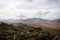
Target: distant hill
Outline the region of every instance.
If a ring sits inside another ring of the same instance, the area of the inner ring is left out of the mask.
[[[57,20],[52,20],[55,22],[59,24],[60,24],[60,19],[55,19]]]
[[[40,18],[34,18],[30,19],[26,19],[21,21],[25,23],[30,23],[34,24],[39,23],[47,23],[48,21],[49,20],[45,20]]]
[[[2,22],[13,23],[24,23],[37,24],[42,25],[47,27],[51,27],[56,29],[60,29],[60,19],[52,20],[47,20],[39,18],[32,18],[30,19],[12,19],[6,20],[2,20]]]
[[[60,19],[52,20],[47,20],[39,18],[33,18],[31,19],[26,19],[21,21],[21,22],[26,23],[35,24],[39,24],[44,26],[53,28],[58,29],[60,29]]]
[[[42,23],[44,24],[41,24],[47,27],[51,27],[56,29],[60,29],[60,19],[56,19],[56,20],[47,21],[49,22],[46,24]]]
[[[33,18],[29,19],[12,19],[4,20],[0,20],[0,21],[10,23],[33,23],[31,24],[40,23],[47,23],[48,21],[49,20],[45,20],[40,18]]]

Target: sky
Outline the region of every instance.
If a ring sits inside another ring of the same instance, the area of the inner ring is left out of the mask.
[[[60,0],[0,0],[0,19],[22,19],[35,18],[41,18],[50,20],[59,19],[60,19]]]

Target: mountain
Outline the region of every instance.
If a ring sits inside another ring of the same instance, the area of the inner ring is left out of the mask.
[[[56,28],[54,29],[59,29],[60,31],[60,19],[57,19],[53,20],[49,20],[47,24],[41,24],[47,27]]]
[[[22,22],[31,23],[35,24],[36,23],[47,23],[48,20],[46,20],[39,18],[31,18],[33,19],[28,19],[22,20]]]
[[[2,20],[2,22],[11,23],[26,23],[35,24],[42,25],[48,27],[55,28],[56,29],[60,29],[60,19],[52,20],[47,20],[39,18],[32,18],[30,19],[12,19],[6,20]]]
[[[0,20],[2,22],[13,23],[34,23],[32,24],[39,23],[45,23],[43,24],[55,23],[60,24],[60,19],[53,20],[49,20],[38,18],[32,18],[30,19],[12,19],[4,20]]]
[[[59,24],[60,24],[60,19],[55,19],[57,20],[52,20],[55,22]]]
[[[26,19],[21,21],[24,23],[36,24],[42,25],[46,27],[52,27],[50,28],[60,29],[60,19],[52,20],[47,20],[39,18],[34,18],[30,19]]]

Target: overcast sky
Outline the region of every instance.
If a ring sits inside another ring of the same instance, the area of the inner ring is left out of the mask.
[[[20,19],[33,18],[40,18],[52,20],[55,19],[60,18],[60,0],[0,0],[0,19]]]

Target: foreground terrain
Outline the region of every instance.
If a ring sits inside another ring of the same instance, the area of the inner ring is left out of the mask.
[[[55,30],[50,28],[46,28],[46,27],[40,25],[40,26],[33,25],[18,23],[20,24],[10,24],[4,23],[0,23],[0,40],[60,40],[60,32],[59,34],[60,31],[59,30]]]

